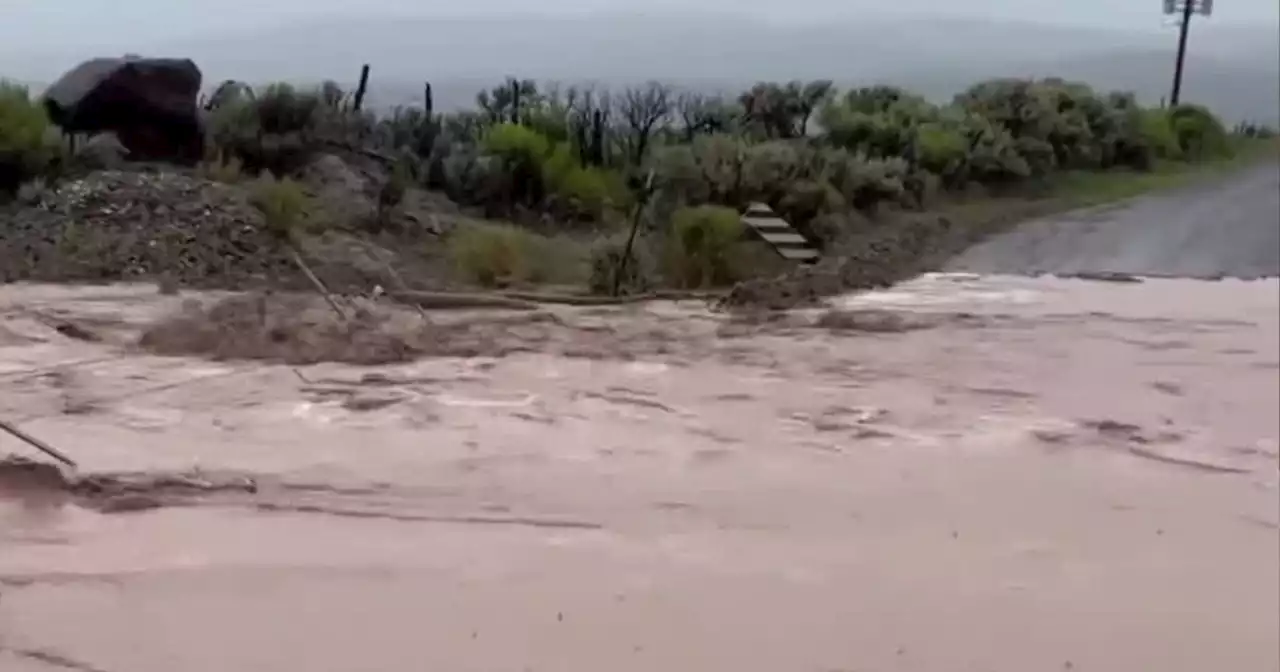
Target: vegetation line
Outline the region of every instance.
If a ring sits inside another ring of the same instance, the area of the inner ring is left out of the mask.
[[[228,81],[197,105],[205,156],[193,170],[131,171],[91,139],[67,140],[86,129],[51,125],[94,118],[92,108],[76,115],[15,85],[0,83],[0,199],[13,202],[0,208],[0,280],[112,280],[164,276],[186,285],[240,287],[256,278],[361,293],[393,279],[393,296],[426,308],[492,306],[525,310],[544,302],[608,305],[616,300],[582,298],[583,294],[654,298],[660,290],[718,292],[753,282],[756,293],[732,292],[738,299],[790,282],[789,298],[884,285],[1024,215],[1101,204],[1184,184],[1278,154],[1273,131],[1247,124],[1230,130],[1205,106],[1144,107],[1131,95],[1055,79],[980,81],[942,106],[894,86],[871,86],[838,91],[830,81],[762,82],[734,97],[717,97],[653,82],[620,90],[547,86],[514,77],[478,94],[475,109],[438,115],[427,84],[421,105],[376,113],[361,101],[370,71],[363,67],[360,91],[349,95],[332,81],[310,90],[279,83],[257,90]],[[739,215],[752,202],[765,202],[824,254],[816,270],[797,269],[745,230]],[[158,142],[178,131],[159,125],[146,129],[110,127],[105,121],[93,131],[114,131],[120,143]],[[561,297],[531,291],[545,286],[576,288]],[[299,248],[315,269],[293,266]]]

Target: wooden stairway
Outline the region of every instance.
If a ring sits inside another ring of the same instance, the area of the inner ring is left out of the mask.
[[[780,256],[787,260],[811,264],[819,259],[820,253],[808,240],[777,214],[767,205],[761,203],[751,203],[741,220],[762,239],[771,245]]]

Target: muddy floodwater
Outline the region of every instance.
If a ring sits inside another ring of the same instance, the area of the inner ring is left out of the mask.
[[[707,671],[758,672],[1280,671],[1280,427],[1280,284],[1273,280],[1103,282],[953,275],[928,275],[894,289],[835,300],[835,309],[759,320],[716,315],[697,303],[552,310],[553,318],[503,327],[501,355],[439,356],[393,366],[298,365],[148,356],[131,347],[142,329],[189,297],[158,296],[153,287],[0,286],[0,417],[78,460],[79,471],[41,479],[0,471],[0,670],[7,672],[598,672]],[[86,477],[143,483],[131,494],[106,496],[65,484]],[[25,444],[0,434],[0,454],[44,459]]]

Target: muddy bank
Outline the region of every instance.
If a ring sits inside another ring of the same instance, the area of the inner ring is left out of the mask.
[[[220,360],[263,360],[297,364],[332,362],[362,365],[402,363],[425,357],[500,357],[522,353],[540,353],[594,359],[626,359],[683,352],[713,353],[718,339],[747,337],[757,333],[794,334],[806,329],[875,333],[900,333],[944,324],[979,326],[983,320],[973,315],[921,316],[880,309],[831,309],[787,315],[734,315],[717,318],[698,309],[696,302],[666,304],[671,313],[646,326],[625,317],[644,313],[643,307],[566,308],[527,311],[483,310],[429,315],[370,301],[344,302],[341,315],[321,298],[302,294],[237,294],[208,302],[186,301],[181,308],[146,325],[136,342],[141,351],[168,356],[194,356]]]

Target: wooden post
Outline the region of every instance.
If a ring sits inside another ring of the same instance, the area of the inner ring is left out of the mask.
[[[512,107],[512,114],[511,123],[516,124],[520,124],[521,90],[520,83],[516,78],[511,78],[510,82]]]
[[[1175,68],[1169,101],[1169,107],[1176,108],[1180,103],[1183,75],[1190,23],[1197,7],[1197,0],[1183,0],[1179,37],[1175,61]]]
[[[370,72],[370,66],[366,64],[362,66],[361,73],[357,89],[354,96],[353,106],[353,110],[357,112],[361,111],[365,95],[366,96],[368,80]]]
[[[624,247],[623,254],[615,271],[611,291],[612,296],[618,296],[621,291],[621,283],[627,268],[638,232],[640,221],[644,210],[653,192],[654,171],[651,169],[648,174],[634,210],[629,235]]]

